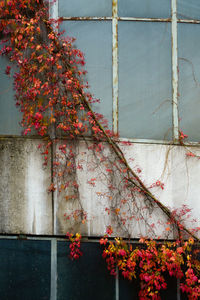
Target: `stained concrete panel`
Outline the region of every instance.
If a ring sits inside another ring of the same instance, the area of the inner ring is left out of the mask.
[[[129,203],[129,209],[123,213],[129,214],[130,219],[126,226],[125,230],[121,227],[117,218],[113,219],[111,215],[106,212],[106,208],[111,209],[113,205],[112,201],[109,201],[109,189],[106,183],[106,177],[103,179],[105,173],[105,167],[102,163],[95,167],[95,157],[88,149],[88,144],[81,142],[78,147],[76,159],[76,164],[81,163],[82,168],[77,170],[76,175],[79,187],[80,202],[83,208],[87,213],[88,220],[86,223],[77,225],[76,220],[72,221],[67,220],[64,216],[65,213],[73,210],[73,203],[66,201],[62,194],[57,193],[55,200],[57,204],[56,208],[55,217],[57,221],[56,234],[64,234],[69,230],[73,232],[80,231],[83,235],[96,236],[100,236],[105,234],[106,226],[112,225],[115,235],[128,236],[135,238],[142,236],[154,236],[162,238],[176,238],[177,234],[175,230],[168,231],[168,219],[164,213],[159,208],[155,208],[143,210],[143,215],[148,222],[144,220],[138,220],[137,212],[133,207],[133,203]],[[196,222],[190,222],[190,218],[186,218],[182,220],[180,215],[179,220],[190,228],[200,226],[199,187],[198,180],[200,173],[200,162],[198,158],[189,157],[186,155],[189,150],[181,146],[149,144],[140,144],[138,143],[128,146],[121,144],[121,148],[131,166],[151,192],[166,206],[172,210],[177,209],[178,213],[185,205],[192,209],[191,216],[195,216]],[[141,195],[136,198],[137,206],[141,209],[146,204]],[[91,178],[96,178],[94,185],[88,184]],[[198,146],[195,150],[197,154],[200,153]],[[164,184],[161,188],[159,182]],[[195,234],[199,235],[199,231]]]
[[[133,158],[132,162],[130,161],[132,167],[136,172],[139,166],[141,173],[138,174],[148,188],[149,186],[151,191],[165,206],[170,207],[170,210],[177,213],[177,219],[189,229],[191,230],[200,227],[200,187],[199,183],[200,169],[200,163],[199,159],[200,151],[200,146],[193,147],[177,145],[135,144],[130,147],[123,147],[123,150],[126,154],[127,159]],[[163,189],[154,183],[159,181],[164,184]],[[200,238],[200,230],[198,229],[195,234]],[[197,157],[188,156],[188,153],[197,155]]]
[[[0,172],[1,176],[0,193],[0,233],[16,233],[39,234],[52,234],[52,195],[47,192],[51,179],[50,163],[45,169],[43,166],[43,159],[38,149],[38,145],[42,142],[36,139],[3,138],[0,141]]]
[[[67,231],[80,232],[84,235],[93,236],[100,236],[105,234],[107,225],[112,225],[115,235],[136,237],[153,235],[158,237],[167,238],[175,238],[176,232],[167,232],[166,229],[168,220],[160,209],[153,207],[149,209],[144,208],[146,199],[137,193],[135,201],[129,201],[121,210],[118,217],[108,212],[116,208],[116,202],[119,197],[119,192],[121,187],[120,174],[116,172],[113,176],[106,172],[106,168],[112,167],[112,154],[106,146],[103,154],[110,160],[108,164],[104,162],[99,163],[97,155],[89,148],[91,144],[83,141],[73,144],[75,157],[69,166],[70,171],[63,180],[70,182],[76,181],[78,185],[76,190],[70,185],[59,193],[59,189],[54,192],[54,206],[52,202],[52,194],[46,192],[51,182],[51,171],[50,164],[44,169],[42,156],[37,148],[41,141],[36,139],[6,138],[0,140],[0,172],[1,176],[0,195],[0,233],[65,234]],[[191,209],[191,218],[188,214],[179,218],[189,228],[200,227],[200,211],[199,186],[200,164],[199,158],[186,155],[191,151],[199,155],[200,151],[199,147],[192,148],[170,145],[142,144],[136,143],[129,146],[121,144],[120,145],[130,165],[144,183],[161,202],[172,210],[176,209],[181,214],[181,208]],[[66,217],[82,209],[87,213],[87,222],[81,222],[81,217]],[[113,198],[108,182],[119,187]],[[62,154],[58,159],[62,161],[62,168],[70,162]],[[130,218],[124,227],[120,218],[123,214]],[[123,192],[122,198],[126,200],[127,193]],[[163,188],[155,182],[164,183]],[[76,164],[75,173],[71,165]],[[54,220],[51,219],[54,208]],[[72,143],[68,142],[68,149]],[[144,217],[142,221],[141,210]],[[195,234],[200,235],[200,230]]]
[[[147,210],[144,196],[138,193],[136,198],[131,202],[128,189],[124,189],[121,180],[122,178],[117,169],[115,174],[111,174],[105,170],[112,167],[112,153],[109,148],[105,145],[104,156],[108,158],[103,162],[98,161],[97,155],[92,151],[87,149],[92,145],[90,143],[80,142],[76,147],[76,165],[82,166],[78,168],[75,175],[78,185],[78,190],[79,198],[70,200],[68,196],[66,199],[65,195],[70,193],[69,188],[60,193],[57,191],[54,198],[56,203],[55,212],[56,223],[55,234],[64,234],[68,231],[73,232],[80,232],[84,235],[95,236],[101,236],[105,234],[107,226],[111,225],[113,229],[113,235],[129,237],[137,237],[149,235],[153,237],[161,236],[166,237],[165,225],[168,220],[164,214],[158,208]],[[80,209],[81,206],[87,214],[87,222],[83,223],[79,220],[72,217],[66,219],[66,215],[72,215],[75,210]],[[133,154],[135,156],[140,155],[141,149],[135,153],[132,145],[127,149],[123,149],[130,157],[130,162],[133,168],[139,168],[133,158]],[[112,213],[120,204],[119,198],[125,200],[130,199],[125,205],[121,205],[120,212],[118,215]],[[160,160],[162,161],[166,151],[165,147],[161,153]],[[116,188],[111,192],[110,187],[111,183]],[[150,157],[146,156],[146,165],[150,161]],[[129,219],[123,225],[123,218]],[[173,238],[171,234],[167,232],[167,237]],[[157,154],[155,159],[158,160]],[[153,153],[152,150],[148,152]],[[147,179],[146,184],[148,185]],[[156,226],[151,224],[156,224]],[[151,178],[152,181],[152,173]]]

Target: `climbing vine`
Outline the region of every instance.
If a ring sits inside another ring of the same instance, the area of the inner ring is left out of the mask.
[[[172,276],[181,279],[181,290],[188,294],[189,299],[196,299],[200,296],[199,263],[194,263],[192,247],[193,243],[199,239],[186,227],[177,214],[173,213],[154,196],[150,189],[155,186],[164,189],[164,184],[158,180],[148,189],[139,177],[140,169],[135,172],[131,167],[122,150],[123,144],[117,143],[117,137],[108,129],[106,121],[103,116],[93,111],[93,103],[97,101],[89,92],[88,85],[85,79],[84,56],[82,52],[74,47],[74,39],[63,35],[55,30],[61,20],[49,20],[47,4],[40,0],[0,1],[0,32],[2,39],[2,46],[0,54],[9,58],[10,62],[14,62],[19,69],[14,75],[14,84],[16,103],[22,113],[22,119],[21,124],[24,129],[23,135],[36,133],[44,138],[44,142],[39,145],[40,151],[44,158],[44,165],[48,165],[50,149],[53,153],[52,171],[52,181],[48,191],[54,193],[60,193],[71,205],[71,209],[64,213],[64,217],[67,223],[71,223],[71,230],[75,232],[75,223],[85,226],[88,216],[83,207],[79,193],[78,172],[84,171],[85,161],[77,158],[80,154],[80,142],[87,146],[89,161],[86,172],[97,174],[93,177],[88,179],[87,184],[95,189],[98,181],[107,187],[102,191],[95,191],[101,202],[107,202],[104,213],[110,215],[112,220],[116,222],[121,235],[130,238],[136,225],[140,227],[145,226],[150,236],[156,238],[153,224],[148,223],[150,216],[154,210],[160,210],[163,214],[163,221],[166,225],[166,238],[171,233],[177,238],[177,242],[160,244],[152,240],[140,240],[143,246],[134,248],[130,243],[125,243],[122,239],[116,238],[114,242],[108,240],[108,235],[114,235],[112,225],[107,226],[107,235],[99,241],[104,247],[103,256],[106,260],[109,272],[115,276],[116,266],[125,278],[132,279],[139,276],[141,283],[140,299],[160,299],[159,292],[167,287],[164,276],[167,271]],[[68,237],[71,242],[71,259],[77,259],[82,253],[80,249],[81,235],[68,233]],[[11,66],[7,66],[5,73],[10,76],[11,72]],[[185,237],[190,238],[188,242],[184,241]],[[184,138],[183,133],[180,138]]]
[[[167,288],[167,284],[165,278],[166,274],[172,276],[181,280],[180,289],[188,294],[188,299],[198,299],[200,294],[200,282],[198,279],[200,268],[197,269],[197,276],[194,272],[196,262],[195,258],[191,256],[192,247],[194,240],[190,238],[189,241],[182,244],[175,242],[167,242],[163,244],[159,244],[152,240],[150,241],[143,239],[139,241],[142,246],[133,247],[133,245],[125,243],[122,239],[115,238],[115,242],[108,242],[107,237],[105,237],[100,240],[100,244],[104,245],[103,258],[106,259],[107,267],[111,275],[116,275],[116,266],[121,272],[123,277],[131,281],[138,277],[140,278],[140,286],[139,299],[160,299],[160,291]]]

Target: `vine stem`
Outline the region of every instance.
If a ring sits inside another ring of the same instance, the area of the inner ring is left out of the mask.
[[[169,208],[168,208],[159,201],[149,190],[129,165],[122,151],[116,142],[110,137],[108,135],[103,127],[99,122],[96,117],[95,114],[87,100],[83,96],[81,99],[87,107],[88,109],[91,113],[94,120],[106,138],[107,142],[111,145],[114,151],[126,167],[127,169],[137,181],[140,184],[138,185],[129,177],[128,179],[132,184],[143,190],[144,193],[148,196],[149,196],[152,201],[157,204],[158,207],[174,222],[178,229],[179,232],[180,228],[180,227],[179,223],[173,215]],[[195,239],[200,242],[200,239],[196,236],[189,230],[185,227],[186,226],[181,225],[182,229]]]
[[[82,103],[87,109],[90,112],[91,116],[105,137],[107,142],[111,146],[115,153],[127,169],[129,175],[129,172],[135,179],[139,184],[138,184],[129,177],[128,180],[130,182],[135,186],[142,190],[145,195],[147,195],[147,199],[151,202],[155,203],[167,216],[170,220],[172,220],[177,227],[179,238],[181,238],[181,230],[183,230],[197,241],[200,242],[200,239],[194,234],[186,227],[178,222],[178,221],[174,216],[168,207],[167,207],[160,202],[149,190],[130,166],[125,157],[124,154],[115,140],[108,135],[103,127],[97,118],[91,106],[84,95],[82,90],[78,89],[79,92],[81,96],[80,98]],[[53,40],[56,46],[59,50],[62,50],[62,46],[60,44],[56,34],[47,20],[43,20],[47,28],[56,38],[54,39]],[[70,68],[70,66],[67,61],[65,56],[62,55],[62,59],[66,67],[66,68]]]

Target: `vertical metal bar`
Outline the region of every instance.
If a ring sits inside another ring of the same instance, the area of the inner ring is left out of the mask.
[[[51,179],[52,183],[55,183],[55,179],[53,175],[53,167],[54,155],[56,152],[56,146],[54,141],[55,139],[55,128],[52,126],[51,125],[50,134],[52,142],[51,151]],[[56,235],[56,212],[57,204],[56,206],[57,200],[57,194],[56,192],[52,192],[52,234],[55,235]],[[58,7],[59,3],[57,2],[60,0],[49,0],[49,15],[51,19],[53,19],[57,20],[59,16],[58,15]],[[58,31],[57,27],[53,29],[56,31]]]
[[[172,0],[171,4],[172,22],[172,88],[173,92],[172,95],[173,105],[172,103],[173,111],[173,137],[174,141],[178,141],[179,139],[179,125],[178,106],[178,55],[177,36],[177,0]]]
[[[112,61],[113,81],[113,85],[112,89],[113,99],[113,130],[114,134],[118,134],[118,18],[117,20],[118,12],[118,0],[113,0],[112,5]]]
[[[116,288],[115,293],[115,300],[119,300],[119,272],[118,267],[116,267],[116,271],[115,284],[115,290]]]
[[[57,205],[57,191],[52,191],[52,234],[55,235],[56,235],[57,231],[56,221]],[[56,151],[55,137],[51,139],[52,143],[51,148],[51,184],[52,182],[55,186],[56,184],[56,180],[53,174],[54,170],[53,171],[54,165],[54,158]]]
[[[180,300],[181,299],[180,292],[180,279],[177,279],[177,300]]]
[[[50,300],[56,300],[57,298],[57,241],[56,239],[52,239],[51,242],[51,293]]]
[[[57,240],[52,238],[51,243],[51,291],[50,300],[57,300]],[[58,19],[58,0],[53,0],[55,1],[50,0],[49,11],[49,15],[51,19]],[[55,212],[56,214],[55,205],[55,196],[53,191],[52,194],[52,234],[56,235],[56,223]],[[52,182],[53,180],[53,164],[55,149],[55,143],[53,142],[51,149],[51,172]],[[54,29],[57,31],[56,27]]]
[[[58,5],[58,0],[49,0],[49,15],[51,19],[53,19],[57,20],[58,18],[58,7],[59,3]],[[58,29],[56,28],[53,29],[56,31],[58,31]]]

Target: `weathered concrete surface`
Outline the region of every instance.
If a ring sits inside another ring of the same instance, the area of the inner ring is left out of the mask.
[[[50,185],[51,171],[49,166],[45,170],[42,165],[43,161],[40,153],[37,147],[41,140],[17,139],[5,138],[0,140],[0,172],[1,176],[0,193],[0,233],[16,233],[39,234],[52,234],[52,205],[51,194],[46,193],[49,185]]]
[[[56,230],[56,234],[63,234],[70,230],[75,231],[81,231],[83,235],[100,236],[105,234],[107,224],[112,226],[116,235],[130,236],[134,238],[142,236],[150,236],[152,228],[156,236],[162,238],[172,238],[176,236],[176,232],[165,230],[169,227],[168,220],[165,215],[159,208],[143,211],[146,220],[148,220],[148,224],[143,220],[138,221],[136,215],[138,211],[134,208],[135,203],[131,203],[125,213],[130,214],[130,219],[125,229],[122,229],[118,222],[117,217],[115,220],[104,210],[112,208],[113,203],[109,200],[109,191],[102,174],[106,173],[104,165],[95,169],[93,165],[95,158],[87,149],[86,143],[80,142],[77,160],[77,164],[81,162],[83,168],[77,171],[80,200],[83,209],[87,212],[88,220],[86,224],[79,224],[77,228],[77,222],[66,220],[64,213],[73,211],[73,204],[66,200],[63,195],[58,193],[55,198],[57,205],[55,214],[57,225]],[[200,169],[200,159],[186,156],[190,149],[179,146],[148,144],[133,144],[129,146],[121,146],[131,166],[155,196],[166,206],[172,209],[179,209],[185,204],[191,211],[191,217],[187,218],[189,214],[184,217],[184,223],[190,228],[196,227],[200,226],[200,187],[199,183]],[[137,200],[137,207],[144,206],[144,200],[140,195]],[[88,183],[91,178],[96,178],[94,187]],[[154,183],[159,181],[164,184],[164,189]],[[192,148],[196,154],[200,154],[200,148]],[[200,230],[196,234],[200,237]],[[191,221],[195,218],[196,222]]]
[[[99,236],[104,235],[108,225],[112,225],[115,235],[136,237],[153,235],[164,238],[173,238],[175,233],[166,231],[168,220],[159,208],[146,209],[143,196],[138,193],[136,199],[127,203],[121,209],[120,214],[130,218],[125,226],[121,226],[120,218],[108,212],[116,208],[119,190],[122,191],[119,173],[112,175],[104,170],[110,165],[97,162],[97,156],[88,148],[89,144],[82,142],[73,146],[76,153],[74,164],[79,167],[75,173],[71,172],[67,174],[67,181],[77,181],[78,187],[77,192],[70,186],[64,191],[54,193],[54,204],[52,209],[52,195],[47,192],[51,179],[51,173],[50,164],[45,170],[42,165],[43,160],[37,147],[41,140],[16,138],[18,139],[5,138],[0,140],[0,172],[1,176],[0,195],[0,233],[55,234],[66,234],[67,231],[80,232],[84,235],[93,236]],[[180,146],[147,144],[135,144],[129,146],[121,145],[127,159],[134,170],[155,196],[165,205],[173,209],[180,208],[184,205],[191,209],[191,218],[184,217],[184,222],[189,228],[200,227],[200,159],[185,155],[192,150],[195,154],[200,154],[200,148],[196,147],[189,149]],[[81,218],[67,218],[66,216],[72,215],[75,210],[79,211],[82,208],[87,214],[87,222],[81,222]],[[113,195],[110,190],[108,182],[118,187],[118,191]],[[109,158],[112,166],[112,154],[106,147],[104,155]],[[159,181],[164,184],[164,189],[154,183]],[[126,190],[122,194],[122,199],[128,199]],[[54,208],[54,220],[51,219]],[[62,160],[63,166],[68,162]],[[200,236],[200,229],[196,234]],[[196,218],[196,223],[191,219]],[[77,197],[73,197],[76,192]]]

